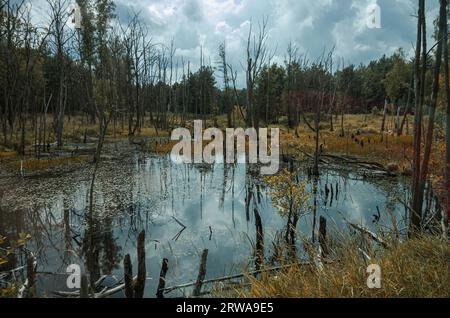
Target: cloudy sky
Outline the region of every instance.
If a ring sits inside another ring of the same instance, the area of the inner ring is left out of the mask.
[[[417,0],[256,0],[115,0],[119,19],[125,24],[131,12],[141,12],[141,18],[149,27],[153,41],[160,43],[170,43],[172,37],[177,48],[177,56],[182,56],[192,61],[193,65],[198,64],[201,46],[208,61],[215,65],[218,59],[218,47],[221,42],[226,41],[229,57],[235,68],[241,72],[244,59],[245,45],[249,28],[249,21],[258,22],[266,16],[269,20],[269,32],[271,48],[276,51],[275,60],[280,63],[284,58],[287,45],[291,40],[299,49],[300,53],[307,54],[313,59],[325,51],[335,47],[335,55],[344,59],[346,64],[366,63],[385,54],[391,54],[401,46],[406,52],[410,52],[415,40]],[[367,27],[367,8],[376,2],[381,9],[381,29],[371,29]],[[427,14],[430,26],[437,13],[438,0],[427,1]],[[41,10],[45,7],[45,0],[30,0]]]

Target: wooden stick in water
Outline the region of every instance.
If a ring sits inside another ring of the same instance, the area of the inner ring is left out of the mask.
[[[208,249],[205,249],[202,254],[198,277],[196,282],[195,287],[193,294],[195,296],[199,296],[201,292],[202,285],[206,275],[206,266],[208,254]]]
[[[138,263],[138,267],[137,280],[134,287],[134,298],[143,298],[144,294],[146,278],[146,274],[145,251],[145,231],[143,231],[139,234],[137,247]]]
[[[168,269],[168,259],[164,258],[166,259],[163,259],[160,275],[158,287],[157,292],[157,298],[164,298],[164,292],[166,281],[166,276]]]
[[[322,253],[322,257],[325,258],[328,256],[328,252],[327,235],[326,225],[327,221],[323,216],[320,216],[319,236],[319,241]]]
[[[133,298],[134,295],[133,290],[132,282],[133,282],[132,272],[132,268],[131,259],[129,254],[127,254],[124,259],[124,276],[125,290],[125,294],[126,298]]]

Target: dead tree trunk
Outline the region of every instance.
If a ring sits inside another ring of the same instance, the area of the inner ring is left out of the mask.
[[[198,275],[193,294],[196,297],[200,296],[203,283],[205,279],[206,273],[206,268],[208,253],[208,249],[205,249],[202,254],[200,266]]]
[[[315,118],[315,152],[314,161],[313,174],[314,176],[318,176],[320,175],[319,168],[319,158],[320,154],[319,153],[320,125],[320,111],[321,111],[319,106],[317,106],[317,108]]]
[[[166,283],[166,276],[168,269],[168,259],[163,259],[163,260],[160,274],[158,287],[157,292],[157,298],[164,298],[164,291]]]
[[[36,259],[33,255],[29,255],[27,258],[27,287],[25,292],[26,294],[26,298],[32,298],[36,296],[36,286],[35,288],[36,280]]]
[[[328,251],[327,236],[326,223],[327,223],[326,219],[322,216],[320,216],[319,235],[319,242],[321,249],[322,257],[325,258],[328,256]]]
[[[124,276],[125,290],[125,294],[126,298],[133,298],[133,283],[132,268],[131,259],[129,254],[127,254],[124,259]]]
[[[421,145],[422,134],[423,100],[424,95],[423,92],[425,76],[426,60],[426,32],[425,9],[424,0],[419,0],[416,49],[415,55],[414,74],[415,109],[414,130],[414,144],[413,165],[412,204],[412,212],[410,224],[410,233],[417,231],[420,227],[421,221],[421,205],[418,210],[419,181],[420,173]]]
[[[221,65],[223,77],[224,85],[224,111],[226,111],[227,117],[227,127],[231,128],[233,123],[232,122],[232,118],[233,106],[230,97],[230,83],[228,73],[228,66],[226,56],[226,46],[225,42],[219,46],[219,55],[221,59]]]
[[[89,298],[89,282],[88,277],[84,274],[81,275],[80,288],[80,298],[83,299]]]
[[[138,241],[137,249],[138,261],[138,268],[137,279],[134,288],[134,298],[143,298],[144,294],[145,285],[146,279],[146,274],[145,251],[145,231],[143,231],[139,234]]]
[[[406,104],[404,113],[403,118],[398,129],[397,134],[399,136],[401,136],[403,133],[404,127],[407,121],[409,112],[410,112],[411,100],[411,93],[414,87],[414,68],[412,69],[411,82],[408,91],[407,103]]]
[[[260,270],[263,263],[264,257],[264,238],[262,220],[259,212],[255,207],[254,212],[255,221],[256,233],[256,237],[255,258],[256,256],[255,263],[255,268],[256,270]]]
[[[385,131],[385,127],[386,119],[388,111],[388,102],[386,99],[383,113],[382,123],[381,126],[381,130],[379,131],[383,132]]]
[[[444,63],[445,85],[446,107],[446,115],[447,113],[446,122],[446,150],[445,173],[447,194],[446,203],[446,212],[444,216],[445,220],[443,220],[444,229],[444,233],[447,238],[448,234],[448,227],[450,216],[450,87],[449,60],[448,37],[448,33],[444,32],[443,44],[444,46]],[[448,25],[448,17],[444,16],[445,24]],[[448,0],[447,3],[448,6]]]
[[[413,210],[420,216],[422,215],[422,210],[426,180],[428,176],[429,166],[433,141],[435,124],[435,117],[440,81],[440,73],[442,61],[443,41],[444,33],[447,32],[446,18],[447,10],[447,0],[440,0],[439,32],[434,71],[432,90],[432,95],[429,108],[429,114],[428,125],[426,135],[424,154],[422,164],[421,164],[417,190],[419,190],[415,193],[416,199],[414,202]],[[412,224],[416,230],[420,224],[420,219],[418,224]]]

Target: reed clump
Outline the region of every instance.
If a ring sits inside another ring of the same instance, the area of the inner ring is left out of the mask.
[[[436,237],[424,236],[399,244],[390,244],[388,249],[379,252],[369,260],[363,256],[354,241],[343,242],[335,251],[336,261],[330,264],[325,264],[322,269],[312,266],[296,266],[281,272],[266,274],[259,278],[249,276],[250,287],[234,289],[229,296],[236,297],[265,298],[376,298],[423,298],[450,297],[450,246],[449,242]],[[378,264],[381,268],[381,289],[368,289],[367,281],[368,277],[367,268],[371,264]]]

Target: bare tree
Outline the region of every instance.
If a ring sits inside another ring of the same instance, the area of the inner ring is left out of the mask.
[[[313,173],[316,177],[320,174],[319,169],[319,162],[321,149],[320,144],[320,131],[321,113],[325,103],[325,98],[330,95],[330,81],[332,70],[333,53],[334,49],[332,49],[327,56],[323,55],[317,65],[313,66],[315,75],[319,86],[319,95],[316,101],[315,110],[315,125],[314,129],[315,133],[315,153],[314,160]]]
[[[423,112],[422,108],[423,100],[423,85],[422,81],[424,80],[423,74],[426,73],[422,70],[426,67],[426,59],[422,59],[422,51],[426,51],[426,41],[425,6],[424,0],[419,0],[418,18],[417,29],[417,34],[414,70],[415,111],[414,128],[414,144],[413,167],[413,175],[412,194],[413,192],[412,204],[413,210],[411,218],[411,228],[414,227],[414,231],[420,227],[421,220],[421,216],[417,210],[418,203],[419,187],[421,149],[422,127],[422,122]],[[424,38],[424,43],[421,42]]]
[[[239,110],[239,112],[241,116],[243,121],[246,121],[246,118],[242,109],[242,105],[240,105],[238,89],[237,88],[237,71],[234,71],[234,70],[231,64],[228,64],[229,72],[229,73],[231,77],[231,81],[233,85],[233,90],[235,102],[235,104]],[[234,111],[233,114],[233,125],[235,125]]]
[[[387,98],[385,101],[383,112],[383,116],[381,126],[380,132],[383,133],[385,132],[386,120],[386,118],[388,114],[389,108],[389,104]]]
[[[220,69],[222,73],[223,77],[224,89],[224,109],[227,115],[227,121],[228,127],[233,127],[232,116],[233,108],[230,96],[230,80],[228,72],[229,67],[228,66],[226,54],[226,44],[224,41],[219,47],[219,55],[221,60],[220,63]]]
[[[410,85],[408,87],[408,95],[403,117],[400,124],[398,128],[397,135],[400,136],[403,134],[405,124],[407,123],[408,115],[410,112],[412,96],[412,94],[414,91],[414,68],[412,68],[411,79]],[[414,64],[414,60],[412,63]]]
[[[298,126],[298,119],[297,112],[294,108],[295,104],[296,105],[294,97],[294,91],[296,83],[296,75],[294,71],[294,67],[299,64],[298,61],[298,48],[294,46],[293,42],[289,42],[287,53],[286,61],[287,79],[287,110],[288,122],[289,128],[293,128]],[[270,64],[269,66],[269,78],[270,76]]]
[[[6,0],[2,5],[2,14],[4,13],[5,17],[2,17],[1,33],[3,61],[5,61],[4,72],[4,84],[2,88],[3,92],[4,100],[1,111],[2,127],[4,139],[4,144],[6,144],[8,140],[12,138],[12,133],[14,129],[14,123],[16,119],[16,108],[15,106],[18,102],[16,93],[19,88],[19,73],[20,67],[18,47],[20,46],[20,27],[22,20],[23,8],[25,1],[23,0],[17,3],[10,0]],[[8,137],[8,130],[10,134]]]
[[[448,224],[450,217],[450,82],[449,65],[448,32],[444,32],[443,42],[444,48],[444,64],[445,86],[446,108],[446,151],[445,172],[447,197],[446,198],[446,212],[443,216],[444,233],[447,237],[447,232]],[[448,19],[447,15],[442,17],[446,21],[442,23],[448,26]]]
[[[253,35],[253,25],[251,21],[247,42],[246,57],[246,73],[247,95],[247,124],[258,129],[259,127],[259,113],[254,103],[254,98],[255,80],[259,75],[263,67],[266,63],[270,55],[267,44],[268,38],[268,31],[267,29],[268,19],[264,19],[259,25],[258,35]]]
[[[56,103],[54,111],[54,126],[57,142],[58,150],[63,146],[63,139],[64,119],[67,102],[67,85],[66,62],[67,49],[66,46],[73,36],[73,34],[68,27],[68,22],[70,18],[69,6],[70,2],[67,0],[46,0],[50,8],[50,23],[49,28],[50,40],[55,54],[57,67],[58,81],[57,94],[55,102]]]
[[[33,27],[31,23],[31,7],[27,7],[24,12],[23,25],[24,66],[25,65],[24,69],[23,100],[22,100],[19,118],[20,119],[21,133],[19,151],[21,155],[25,155],[26,132],[27,116],[31,112],[30,105],[31,103],[34,78],[34,71],[36,64],[37,55],[40,50],[46,38],[39,44],[39,39],[36,28]]]
[[[148,48],[151,46],[150,41],[146,41],[148,34],[148,29],[141,24],[139,14],[134,14],[125,29],[121,26],[123,42],[125,49],[125,56],[127,75],[126,73],[127,89],[127,97],[129,105],[128,116],[128,132],[130,136],[135,134],[136,130],[141,130],[143,123],[143,102],[141,95],[145,75],[147,68],[145,61],[146,54],[148,53]],[[136,119],[133,118],[135,114]]]
[[[422,163],[420,162],[421,156],[420,146],[421,138],[420,127],[415,127],[417,134],[415,142],[415,161],[413,201],[412,207],[413,209],[413,215],[411,219],[410,235],[416,234],[421,228],[422,211],[424,196],[424,192],[429,170],[429,162],[431,154],[434,133],[434,129],[436,108],[439,90],[440,75],[443,51],[443,41],[444,35],[447,31],[447,0],[440,0],[439,29],[437,43],[435,63],[433,75],[432,94],[429,109],[429,113],[428,126],[426,131],[425,146]],[[424,2],[421,0],[419,2],[419,20],[422,20],[422,36],[425,36],[425,23]],[[422,62],[422,72],[425,72],[427,56],[426,46],[423,46],[423,52],[424,54]],[[418,116],[422,115],[422,104],[419,105]],[[415,124],[421,126],[421,117]],[[425,42],[427,38],[423,37],[421,41]],[[420,95],[420,101],[423,101],[423,97]],[[422,73],[422,81],[425,79]],[[423,90],[423,81],[421,84]],[[421,94],[424,95],[422,90]]]

